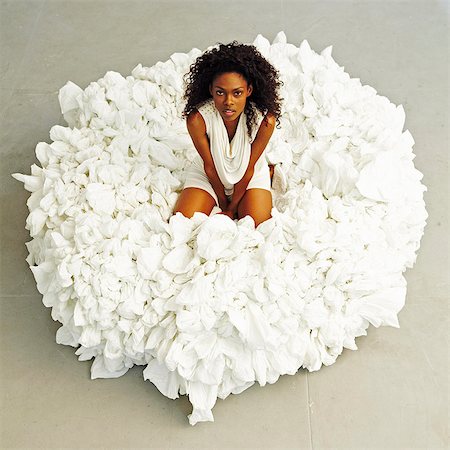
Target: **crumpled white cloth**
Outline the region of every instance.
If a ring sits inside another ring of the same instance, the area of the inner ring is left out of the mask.
[[[281,374],[295,374],[302,366],[312,372],[333,363],[345,348],[356,350],[355,338],[365,334],[369,325],[399,327],[397,315],[405,303],[406,283],[402,273],[414,264],[427,217],[423,196],[422,174],[413,166],[413,136],[404,129],[405,111],[346,73],[331,57],[331,46],[316,54],[305,39],[298,48],[288,42],[281,31],[271,43],[260,34],[253,43],[280,72],[284,102],[280,129],[276,128],[267,149],[268,162],[275,165],[272,218],[256,227],[250,216],[234,221],[224,215],[196,213],[191,219],[171,213],[184,182],[185,168],[196,152],[181,116],[184,73],[202,52],[195,48],[188,53],[174,53],[169,60],[144,68],[140,63],[127,78],[112,70],[84,90],[70,81],[58,91],[61,108],[69,127],[54,125],[50,131],[51,144],[39,142],[35,153],[42,167],[32,164],[31,175],[12,174],[31,194],[27,202],[30,213],[25,224],[33,239],[26,243],[29,253],[27,260],[53,319],[62,323],[56,334],[56,342],[75,347],[80,360],[93,359],[91,378],[120,377],[135,364],[146,365],[143,375],[170,399],[186,393],[194,408],[188,422],[213,421],[212,409],[217,399],[242,392],[253,384],[275,383]]]

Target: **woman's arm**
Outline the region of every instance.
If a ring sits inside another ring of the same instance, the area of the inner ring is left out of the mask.
[[[247,189],[248,184],[253,176],[254,172],[254,168],[256,163],[263,153],[273,133],[276,122],[275,116],[270,113],[268,113],[261,123],[260,127],[254,140],[251,146],[251,154],[249,164],[241,180],[235,185],[232,199],[228,206],[228,210],[235,214],[238,206]]]
[[[228,205],[228,200],[225,194],[224,187],[219,177],[213,161],[206,130],[206,124],[201,114],[196,109],[187,116],[187,125],[188,131],[192,139],[194,145],[203,160],[205,172],[219,200],[219,205],[222,210],[226,209]]]

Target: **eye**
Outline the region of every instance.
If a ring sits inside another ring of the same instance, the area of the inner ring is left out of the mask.
[[[243,92],[242,91],[239,91],[234,93],[236,96],[241,96]],[[224,93],[221,91],[217,90],[216,93],[217,95],[221,95]]]

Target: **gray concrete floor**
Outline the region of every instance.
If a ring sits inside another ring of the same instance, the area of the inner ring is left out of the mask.
[[[448,448],[448,101],[448,2],[439,1],[143,1],[33,1],[1,1],[1,104],[1,161],[0,184],[1,218],[1,448],[34,448],[289,449],[334,449]],[[332,43],[334,59],[353,77],[357,77],[406,110],[406,126],[415,139],[415,166],[424,174],[425,196],[429,217],[415,267],[406,271],[408,286],[406,305],[399,315],[400,329],[369,326],[368,336],[357,338],[358,351],[345,350],[336,363],[311,374],[302,369],[294,376],[282,376],[275,385],[254,386],[241,394],[219,400],[213,410],[216,422],[189,426],[186,416],[191,410],[186,395],[174,401],[167,398],[142,377],[143,366],[136,366],[121,378],[90,380],[90,362],[79,362],[72,347],[55,344],[55,332],[60,325],[52,320],[25,260],[27,253],[24,243],[31,240],[25,226],[28,192],[9,175],[15,172],[30,173],[36,143],[49,140],[49,130],[54,123],[64,125],[56,93],[69,79],[83,88],[112,69],[126,76],[139,62],[148,67],[167,58],[174,52],[186,52],[195,47],[202,49],[216,42],[252,42],[259,32],[270,40],[282,29],[290,42],[299,45],[305,38],[317,53]]]

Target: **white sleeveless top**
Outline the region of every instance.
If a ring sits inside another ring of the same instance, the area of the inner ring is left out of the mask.
[[[209,138],[211,154],[220,179],[226,190],[230,190],[234,184],[238,183],[243,176],[248,167],[251,153],[251,144],[254,140],[264,116],[260,111],[255,108],[256,116],[256,125],[252,131],[251,140],[247,132],[246,115],[244,111],[241,113],[235,134],[231,142],[229,142],[228,133],[220,113],[215,106],[213,98],[211,98],[202,103],[197,109],[201,114],[205,121],[207,134]],[[268,165],[264,153],[261,156],[258,160],[258,168],[255,166],[255,172],[262,165]],[[202,166],[203,162],[200,155],[196,155],[200,158]]]

